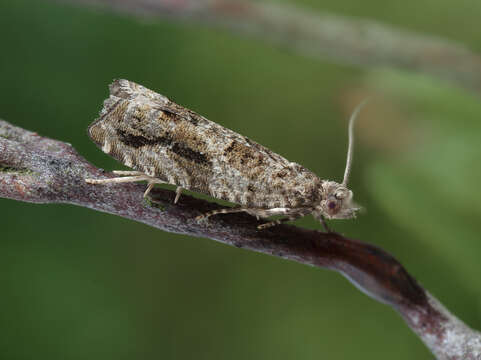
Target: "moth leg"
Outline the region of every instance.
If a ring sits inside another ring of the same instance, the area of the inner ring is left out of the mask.
[[[148,185],[146,190],[144,193],[143,197],[146,198],[147,196],[153,188],[155,184],[166,184],[166,182],[159,180],[153,177],[147,176],[147,179],[144,179],[148,181]]]
[[[295,209],[291,209],[291,214],[287,216],[289,217],[268,222],[264,224],[259,225],[257,228],[261,230],[278,225],[279,225],[284,222],[296,220],[309,214],[312,211],[309,209],[301,209],[299,210]]]
[[[332,232],[328,225],[326,220],[322,213],[317,212],[313,212],[312,214],[315,219],[319,221],[320,221],[324,228],[327,233],[331,233]]]
[[[138,176],[145,175],[147,174],[137,171],[129,171],[117,170],[113,170],[112,173],[118,175],[122,175],[127,176],[125,175],[132,176]]]
[[[292,216],[290,217],[289,217],[265,223],[258,226],[257,227],[258,230],[262,230],[279,225],[284,222],[285,222],[297,219],[298,218],[302,216]]]
[[[198,216],[196,218],[197,221],[201,220],[206,219],[214,215],[220,214],[237,213],[244,212],[248,209],[242,208],[226,208],[222,209],[214,210]]]
[[[117,183],[134,182],[138,181],[149,180],[151,178],[146,175],[138,175],[134,176],[128,176],[112,178],[104,179],[85,179],[86,182],[90,184],[98,184]]]
[[[270,216],[277,215],[286,215],[292,209],[286,208],[275,208],[271,209],[255,208],[236,207],[232,208],[227,208],[215,210],[206,213],[197,217],[196,220],[200,220],[214,215],[221,214],[235,213],[246,212],[253,216],[255,216],[257,219],[262,218],[266,218]]]
[[[221,214],[235,213],[246,212],[251,215],[256,217],[258,221],[261,218],[267,218],[271,216],[280,215],[286,215],[287,218],[277,220],[266,223],[258,226],[258,229],[263,229],[280,224],[283,222],[288,221],[295,220],[311,213],[313,209],[307,208],[299,208],[295,209],[289,208],[274,208],[270,209],[258,208],[245,208],[241,207],[239,208],[232,208],[220,209],[212,211],[197,217],[196,220],[204,219],[214,215]]]
[[[143,196],[145,199],[147,196],[150,192],[154,186],[155,184],[155,182],[149,182],[147,188],[144,193]]]
[[[136,171],[113,171],[114,174],[119,175],[124,175],[124,176],[106,179],[85,179],[86,183],[93,184],[123,183],[131,182],[144,181],[148,181],[148,185],[146,190],[143,196],[146,197],[152,189],[155,184],[163,184],[166,183],[154,177],[149,176],[144,173]]]
[[[176,204],[178,201],[181,195],[183,188],[180,186],[179,185],[176,189],[176,195],[174,200],[174,204]]]
[[[329,227],[325,218],[322,214],[319,218],[319,219],[323,226],[326,232],[328,233],[332,232]]]

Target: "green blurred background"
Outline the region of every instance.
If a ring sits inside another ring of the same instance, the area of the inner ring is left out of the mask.
[[[423,285],[467,324],[481,330],[481,267],[480,263],[481,167],[481,105],[478,96],[429,77],[385,69],[367,70],[304,57],[258,40],[201,25],[135,18],[103,10],[45,1],[5,0],[0,1],[0,117],[14,124],[69,143],[94,164],[105,169],[119,169],[119,164],[99,151],[86,135],[86,128],[96,116],[108,94],[107,85],[115,78],[127,78],[149,87],[311,169],[322,178],[341,180],[344,168],[347,135],[346,120],[356,103],[366,94],[380,96],[364,110],[357,131],[357,144],[351,184],[356,200],[368,210],[356,220],[335,222],[336,231],[379,245],[396,256]],[[162,232],[128,220],[70,205],[36,205],[0,199],[1,226],[0,253],[0,359],[374,359],[428,359],[433,357],[392,309],[369,299],[338,274],[234,248],[206,240]],[[407,29],[443,36],[481,52],[481,2],[425,0],[401,2],[372,1],[304,0],[295,3],[307,9],[368,18]],[[300,227],[321,228],[312,218],[298,220]]]

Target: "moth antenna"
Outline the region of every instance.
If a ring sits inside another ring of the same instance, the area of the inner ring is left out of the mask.
[[[342,185],[347,187],[351,170],[353,156],[354,140],[354,124],[360,112],[360,111],[369,100],[369,98],[366,98],[355,108],[349,120],[348,133],[348,150],[347,154],[346,165]]]

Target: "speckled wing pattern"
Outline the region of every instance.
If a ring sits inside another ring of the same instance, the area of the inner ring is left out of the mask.
[[[253,208],[273,208],[282,207],[295,208],[312,206],[320,201],[321,180],[314,174],[300,165],[289,161],[268,149],[185,108],[172,102],[167,98],[131,81],[125,80],[116,80],[110,87],[110,96],[105,102],[99,118],[88,127],[88,134],[103,151],[127,166],[168,183],[180,186],[186,189]]]

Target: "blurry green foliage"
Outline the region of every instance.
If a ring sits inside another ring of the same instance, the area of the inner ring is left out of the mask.
[[[382,89],[384,96],[402,101],[406,110],[404,115],[406,128],[410,135],[408,146],[398,148],[395,152],[381,153],[376,161],[366,170],[366,177],[371,186],[371,193],[388,215],[396,222],[411,232],[415,237],[429,246],[430,254],[440,257],[447,263],[455,265],[457,274],[463,279],[462,286],[471,289],[476,295],[481,305],[481,283],[479,259],[481,248],[479,231],[481,211],[481,192],[477,189],[481,183],[481,123],[478,118],[481,113],[481,104],[476,96],[424,77],[395,74],[383,72],[372,75],[366,82],[374,89]],[[383,136],[395,138],[400,133],[388,132]],[[389,122],[388,118],[379,121]]]
[[[153,89],[313,170],[321,177],[339,181],[343,173],[346,145],[346,120],[353,105],[345,99],[357,89],[383,97],[367,108],[358,127],[359,136],[351,185],[357,201],[368,210],[356,220],[335,222],[335,229],[353,237],[378,244],[398,257],[413,275],[459,317],[475,328],[481,328],[479,215],[481,205],[479,164],[481,124],[479,98],[428,78],[386,71],[369,72],[301,57],[259,41],[196,25],[140,20],[104,11],[41,1],[0,1],[0,31],[2,35],[0,63],[0,117],[17,125],[72,143],[81,154],[100,167],[113,170],[120,165],[100,152],[88,139],[84,130],[97,115],[112,78],[128,78]],[[431,356],[394,311],[366,297],[338,275],[200,239],[161,232],[123,219],[68,205],[34,205],[0,199],[1,226],[0,249],[0,307],[0,359],[246,359],[319,359],[423,359]],[[314,10],[366,17],[463,41],[474,48],[481,48],[478,25],[481,5],[466,1],[369,2],[305,1],[297,2]],[[300,226],[321,228],[313,219],[297,221]],[[379,110],[384,102],[392,116],[383,117]]]

